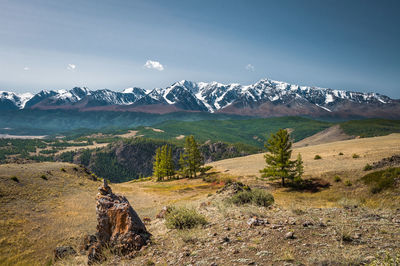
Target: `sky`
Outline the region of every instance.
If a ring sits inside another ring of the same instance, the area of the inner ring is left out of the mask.
[[[76,86],[84,86],[94,89],[106,88],[119,91],[126,88],[135,86],[149,89],[166,86],[183,79],[194,81],[251,84],[265,78],[297,84],[366,92],[376,92],[400,99],[400,1],[338,0],[287,0],[273,1],[203,0],[199,1],[175,0],[125,0],[0,0],[0,90],[20,92],[35,92],[45,89],[69,89]]]

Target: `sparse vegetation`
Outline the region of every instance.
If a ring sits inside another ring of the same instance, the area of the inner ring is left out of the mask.
[[[336,175],[335,174],[334,181],[337,182],[341,182],[342,180],[340,176]]]
[[[65,168],[61,168],[60,171],[65,172],[66,172]]]
[[[352,153],[352,158],[355,159],[360,158],[360,155],[359,155],[355,153],[353,155]]]
[[[340,156],[342,156],[345,155],[341,152],[340,151],[338,155]]]
[[[260,206],[267,207],[274,203],[274,199],[272,195],[266,191],[262,189],[257,189],[257,188],[250,190],[250,189],[239,192],[233,195],[228,201],[236,205],[240,205],[252,203],[252,204]]]
[[[396,179],[400,179],[400,168],[387,168],[389,169],[374,172],[368,174],[361,178],[362,181],[370,187],[370,191],[375,194],[387,189],[394,188]]]
[[[19,183],[19,180],[16,176],[12,176],[11,179],[13,181]]]
[[[45,175],[41,175],[40,178],[44,180],[48,180],[47,176]]]
[[[195,210],[184,207],[172,207],[170,212],[167,213],[165,218],[166,220],[166,225],[168,228],[181,229],[190,229],[200,225],[205,225],[207,222],[206,218]]]
[[[366,171],[372,170],[372,166],[371,165],[367,163],[364,167],[363,170]]]
[[[352,186],[353,185],[351,181],[350,180],[346,180],[344,183],[345,186]]]
[[[314,158],[314,160],[319,160],[323,158],[319,155],[315,155]]]

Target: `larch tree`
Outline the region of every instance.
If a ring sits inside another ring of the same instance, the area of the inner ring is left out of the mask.
[[[273,179],[278,179],[280,178],[282,182],[282,186],[285,186],[285,179],[289,179],[293,180],[295,176],[295,161],[290,160],[292,152],[292,142],[289,135],[288,131],[284,129],[280,129],[279,131],[271,135],[266,144],[264,145],[268,152],[264,157],[266,161],[267,166],[260,171],[263,175],[261,176]]]

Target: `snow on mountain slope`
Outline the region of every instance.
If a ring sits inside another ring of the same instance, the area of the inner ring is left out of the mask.
[[[169,105],[181,110],[216,112],[222,112],[226,110],[234,110],[245,109],[254,110],[261,107],[270,112],[282,112],[288,108],[298,110],[302,115],[306,109],[309,114],[317,110],[328,113],[350,110],[356,106],[387,106],[400,103],[398,100],[393,100],[386,96],[375,93],[365,93],[306,86],[301,86],[268,79],[263,79],[253,84],[241,85],[236,83],[224,84],[217,82],[195,82],[184,80],[176,82],[165,88],[157,88],[150,91],[135,87],[127,88],[121,92],[117,92],[106,89],[92,91],[86,88],[76,87],[70,90],[42,91],[34,95],[30,94],[17,94],[10,92],[0,92],[0,109],[18,109],[38,107],[43,108],[50,106],[54,109],[58,106],[66,106],[80,108],[112,105],[119,106],[130,106],[134,107],[142,106]]]

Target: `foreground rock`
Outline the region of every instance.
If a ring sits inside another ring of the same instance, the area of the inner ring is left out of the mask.
[[[128,257],[134,257],[137,251],[148,242],[151,235],[147,230],[145,226],[126,198],[122,196],[114,194],[105,180],[103,186],[99,188],[99,192],[97,196],[97,200],[96,213],[98,222],[96,235],[97,241],[89,249],[88,263],[91,264],[101,261],[104,259],[101,254],[101,247],[109,247],[113,253]]]
[[[68,256],[75,255],[77,255],[77,252],[70,246],[59,246],[61,247],[57,247],[54,251],[54,254],[55,260],[62,259]]]

